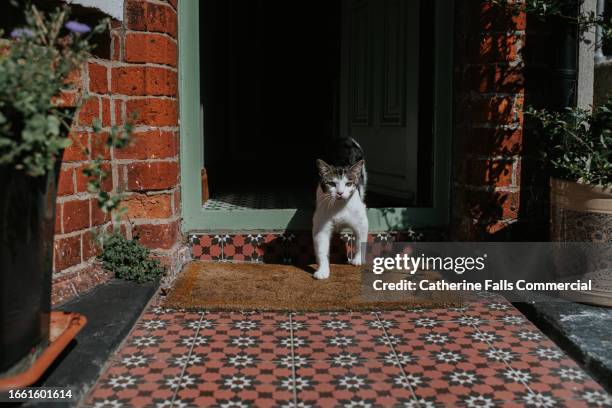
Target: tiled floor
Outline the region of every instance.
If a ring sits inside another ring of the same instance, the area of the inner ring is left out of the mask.
[[[152,306],[147,310],[86,400],[86,406],[103,407],[145,406],[160,407],[318,406],[491,407],[611,407],[612,398],[556,346],[504,299],[485,294],[461,308],[347,313],[189,312]]]
[[[250,209],[280,209],[303,208],[314,208],[314,193],[307,190],[285,191],[254,191],[250,192],[240,188],[239,192],[224,191],[216,193],[203,205],[203,210],[216,211],[232,211]]]

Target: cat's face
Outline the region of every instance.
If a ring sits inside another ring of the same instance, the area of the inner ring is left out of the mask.
[[[342,167],[332,166],[319,159],[317,163],[320,179],[320,185],[324,193],[328,195],[331,200],[346,200],[351,197],[357,188],[361,175],[364,162],[361,160],[352,166],[346,167]]]

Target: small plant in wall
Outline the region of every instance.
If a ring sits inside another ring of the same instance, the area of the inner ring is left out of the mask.
[[[105,238],[102,255],[98,256],[106,270],[114,271],[116,278],[124,279],[141,283],[151,281],[157,281],[162,277],[165,271],[158,260],[151,257],[149,249],[139,244],[138,239],[129,240],[119,233],[115,233]]]

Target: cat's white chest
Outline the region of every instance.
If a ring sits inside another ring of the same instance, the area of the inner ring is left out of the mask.
[[[366,206],[361,199],[357,191],[345,202],[338,202],[328,207],[324,201],[317,200],[317,208],[315,214],[314,221],[315,225],[325,223],[331,224],[333,230],[338,231],[344,228],[348,228],[355,229],[365,222],[367,226]]]

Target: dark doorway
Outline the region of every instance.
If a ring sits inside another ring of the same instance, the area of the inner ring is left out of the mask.
[[[204,159],[212,201],[223,205],[210,209],[313,207],[317,175],[314,165],[329,139],[347,132],[367,144],[366,161],[371,159],[372,183],[367,200],[368,207],[393,207],[426,206],[431,204],[431,183],[433,127],[433,8],[427,2],[415,0],[417,15],[396,0],[317,0],[302,2],[290,2],[278,0],[205,0],[200,3],[201,71],[204,141]],[[386,193],[394,189],[376,189],[377,185],[391,184],[406,174],[414,181],[401,196]],[[361,117],[352,125],[352,107],[363,102],[367,104],[369,122],[360,122]],[[413,129],[408,144],[399,140],[407,126]],[[355,54],[356,62],[346,54],[347,50]],[[388,138],[377,138],[376,132],[384,133]]]
[[[298,189],[312,191],[314,164],[318,151],[326,139],[332,137],[338,126],[336,117],[339,70],[340,24],[340,0],[311,1],[298,3],[275,0],[207,0],[201,3],[202,51],[202,93],[204,112],[205,161],[211,194],[233,188],[237,191],[262,190],[285,192]]]

